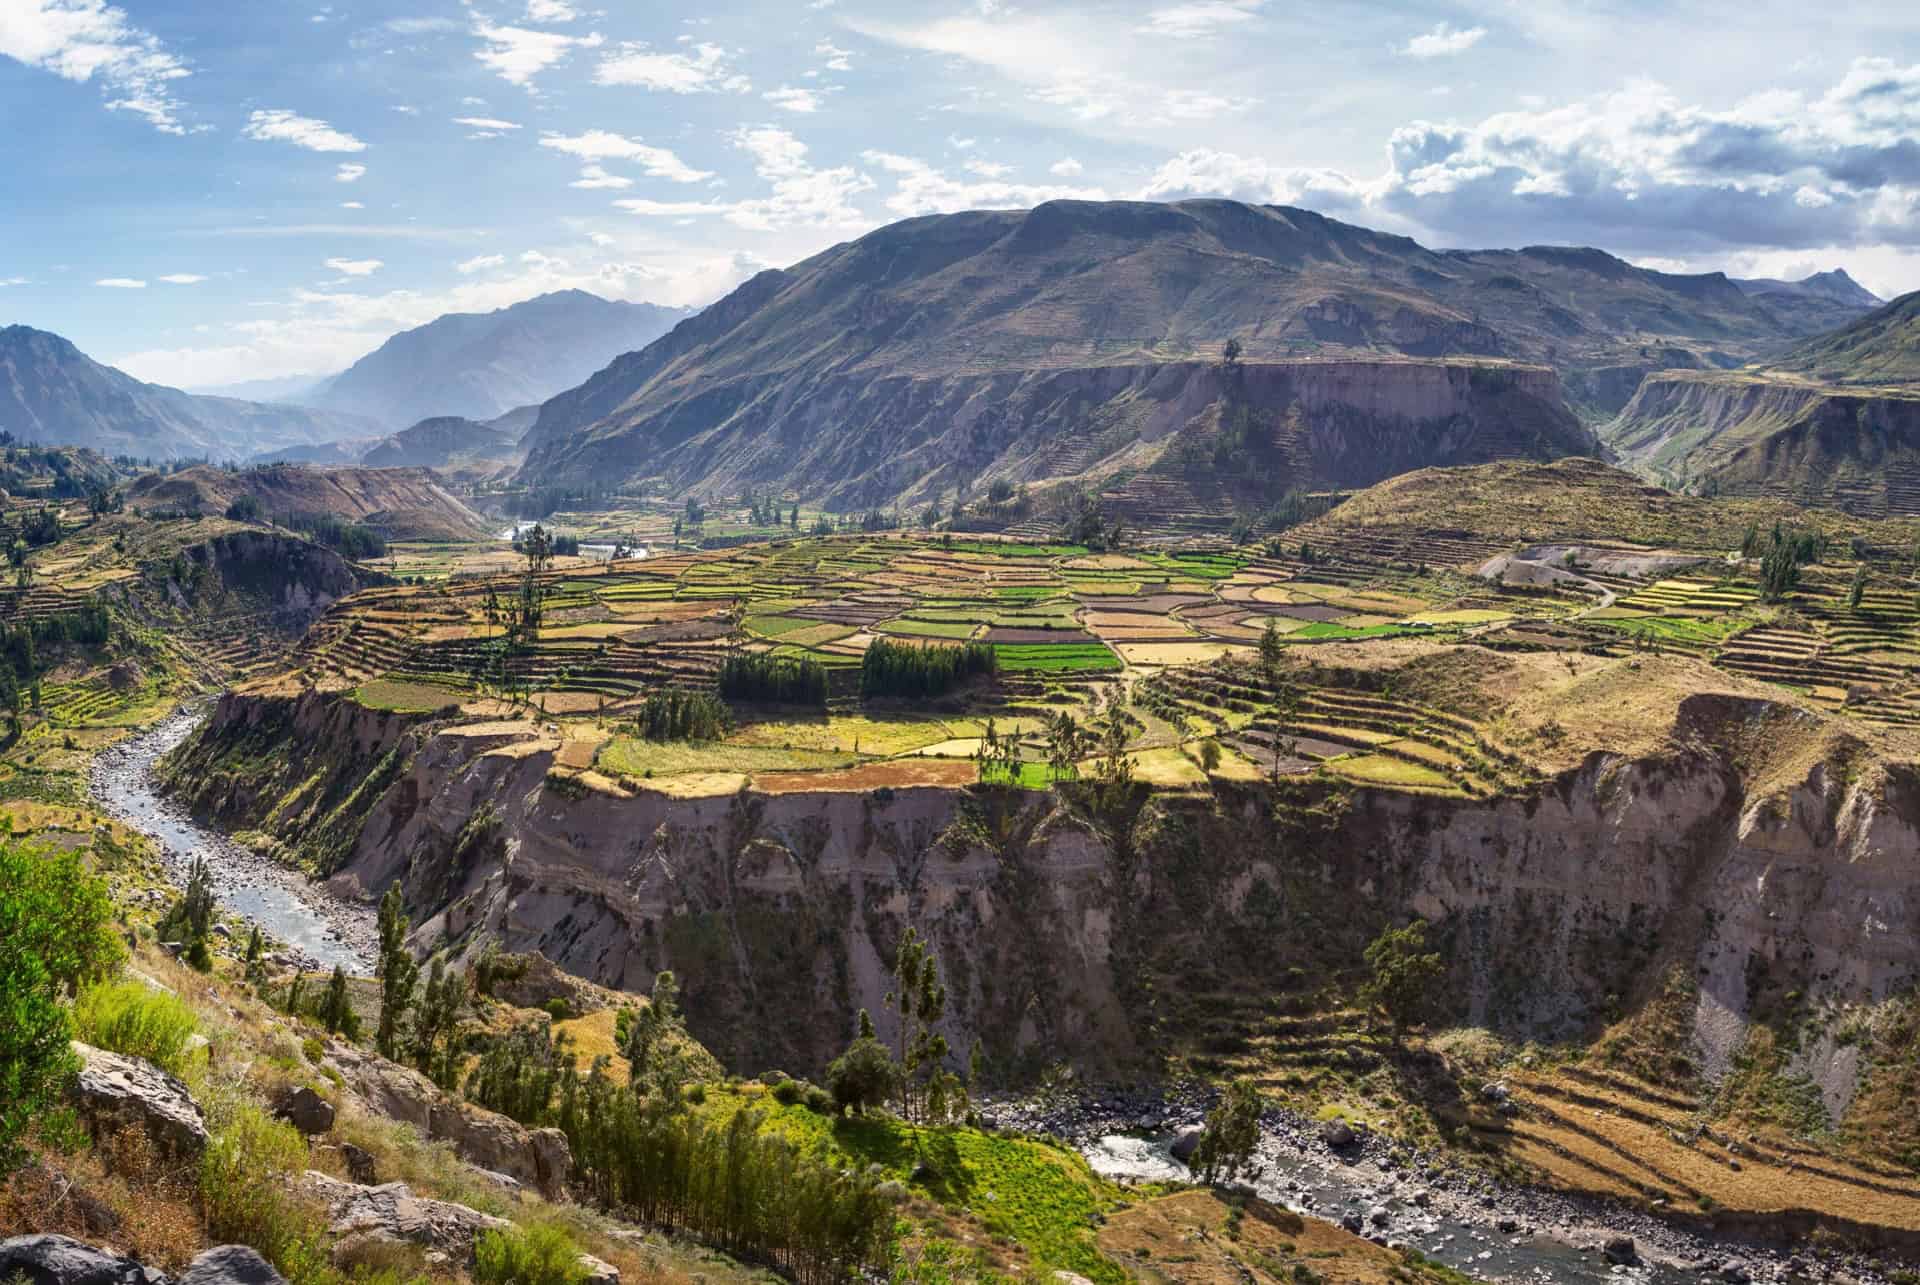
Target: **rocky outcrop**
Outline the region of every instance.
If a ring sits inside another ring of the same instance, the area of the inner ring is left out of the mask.
[[[303,1134],[310,1137],[326,1133],[332,1127],[335,1116],[335,1108],[309,1086],[297,1086],[280,1094],[273,1103],[273,1116],[289,1123]]]
[[[255,1250],[247,1246],[231,1245],[209,1250],[196,1257],[179,1279],[177,1285],[287,1285],[285,1279]]]
[[[77,1110],[95,1137],[100,1139],[126,1128],[145,1133],[165,1153],[184,1157],[198,1157],[210,1140],[203,1113],[184,1083],[149,1062],[77,1043],[73,1047],[83,1063],[67,1090]]]
[[[1668,484],[1714,491],[1724,495],[1763,495],[1875,517],[1920,513],[1920,394],[1912,390],[1852,388],[1820,384],[1796,377],[1736,372],[1674,372],[1649,375],[1617,419],[1601,428],[1602,437],[1628,467]]]
[[[64,1236],[43,1234],[0,1240],[0,1281],[24,1280],[29,1285],[167,1285],[168,1277],[131,1259],[96,1248]]]
[[[488,1215],[459,1204],[415,1196],[405,1183],[391,1183],[369,1188],[342,1182],[310,1170],[301,1182],[305,1191],[326,1206],[336,1256],[349,1255],[355,1247],[369,1242],[413,1244],[464,1265],[472,1261],[476,1240],[484,1233],[513,1227],[508,1220]]]
[[[429,1139],[448,1142],[461,1158],[482,1169],[495,1172],[532,1186],[550,1199],[563,1199],[572,1165],[571,1152],[564,1133],[554,1128],[529,1129],[509,1118],[448,1096],[423,1075],[341,1041],[328,1044],[325,1065],[340,1073],[348,1090],[372,1112],[411,1124]]]

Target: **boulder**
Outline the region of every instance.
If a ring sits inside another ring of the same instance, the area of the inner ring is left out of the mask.
[[[43,1234],[0,1240],[0,1282],[21,1279],[33,1285],[166,1285],[167,1277],[131,1259],[104,1251],[64,1236]]]
[[[315,1136],[328,1132],[334,1123],[335,1113],[334,1107],[310,1087],[302,1085],[282,1092],[273,1103],[273,1116],[291,1124],[304,1135]]]
[[[378,1185],[377,1168],[374,1156],[363,1148],[350,1143],[340,1143],[340,1150],[343,1162],[352,1181],[357,1184],[368,1186]]]
[[[367,1242],[408,1243],[443,1254],[456,1263],[471,1263],[476,1241],[485,1231],[511,1228],[510,1222],[455,1203],[416,1197],[404,1182],[365,1187],[342,1182],[310,1170],[302,1181],[307,1191],[327,1205],[331,1233],[337,1237],[335,1255]]]
[[[569,1144],[561,1131],[551,1128],[530,1130],[507,1117],[451,1098],[421,1074],[337,1040],[329,1044],[325,1063],[340,1073],[348,1089],[373,1112],[415,1125],[428,1139],[448,1141],[461,1158],[478,1167],[506,1175],[531,1186],[550,1199],[564,1199],[572,1161]]]
[[[163,1151],[182,1158],[196,1158],[206,1147],[209,1137],[203,1114],[183,1082],[145,1060],[121,1055],[76,1042],[73,1046],[83,1065],[68,1086],[69,1096],[96,1139],[128,1127],[142,1130]]]
[[[209,1250],[195,1257],[176,1285],[287,1285],[286,1280],[258,1253],[250,1247],[229,1244]]]
[[[621,1275],[617,1268],[594,1256],[583,1252],[578,1257],[579,1266],[587,1273],[583,1285],[620,1285]]]
[[[1375,1205],[1368,1211],[1367,1221],[1375,1227],[1385,1227],[1391,1221],[1391,1212],[1385,1205]]]
[[[1340,1222],[1342,1227],[1350,1233],[1357,1235],[1363,1231],[1364,1225],[1361,1216],[1355,1212],[1349,1212],[1342,1215]]]
[[[1196,1153],[1205,1131],[1197,1127],[1182,1129],[1171,1144],[1170,1153],[1173,1158],[1183,1164],[1189,1164]]]
[[[1609,1264],[1620,1265],[1633,1265],[1639,1261],[1636,1244],[1633,1238],[1628,1236],[1614,1236],[1607,1239],[1602,1246],[1603,1255]]]
[[[1344,1120],[1332,1119],[1322,1123],[1319,1129],[1320,1140],[1329,1147],[1335,1150],[1342,1150],[1353,1145],[1358,1140],[1355,1132]]]

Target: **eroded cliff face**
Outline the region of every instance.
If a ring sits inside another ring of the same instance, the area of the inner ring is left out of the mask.
[[[680,974],[693,1033],[736,1069],[816,1071],[843,1045],[862,1006],[880,1020],[893,948],[909,924],[934,941],[950,988],[947,1035],[957,1049],[977,1042],[1004,1075],[1063,1058],[1109,1072],[1204,1040],[1230,1041],[1239,1018],[1299,999],[1318,980],[1354,972],[1362,947],[1386,923],[1426,916],[1453,959],[1447,1019],[1532,1038],[1588,1041],[1684,980],[1696,1062],[1709,1076],[1725,1070],[1755,1020],[1792,1016],[1806,1032],[1789,1068],[1816,1081],[1836,1119],[1845,1112],[1863,1068],[1823,1017],[1907,993],[1920,966],[1920,791],[1911,772],[1831,754],[1764,781],[1749,780],[1726,747],[1743,734],[1814,738],[1813,717],[1760,701],[1691,697],[1670,751],[1632,759],[1599,751],[1526,798],[1454,801],[1375,791],[1142,796],[1118,812],[1062,795],[965,788],[676,795],[595,787],[552,771],[558,743],[526,723],[434,725],[314,694],[278,701],[231,695],[171,766],[196,805],[232,827],[261,830],[368,897],[400,880],[415,911],[421,948],[537,950],[568,970],[605,984],[643,990],[662,967]]]
[[[716,493],[765,484],[787,485],[839,507],[931,500],[957,476],[1036,482],[1071,476],[1101,477],[1154,462],[1171,437],[1187,429],[1204,433],[1231,394],[1255,412],[1267,432],[1284,434],[1290,485],[1365,486],[1405,469],[1512,457],[1544,459],[1595,453],[1597,444],[1568,408],[1550,368],[1404,360],[1252,363],[1230,378],[1213,362],[1156,362],[921,376],[853,371],[814,380],[799,397],[784,374],[721,380],[665,411],[536,448],[527,467],[549,477],[628,476],[643,459],[650,474]]]

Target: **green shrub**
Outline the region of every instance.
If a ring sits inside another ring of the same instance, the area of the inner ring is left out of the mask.
[[[186,1043],[196,1027],[193,1013],[176,996],[156,990],[134,979],[99,984],[81,993],[74,1010],[77,1039],[116,1053],[142,1058],[172,1073],[181,1071]]]
[[[773,1086],[772,1095],[776,1101],[783,1105],[791,1106],[799,1103],[804,1096],[806,1087],[801,1082],[786,1078]]]
[[[579,1285],[587,1279],[587,1272],[579,1260],[579,1252],[565,1233],[552,1226],[536,1225],[528,1228],[488,1231],[476,1242],[473,1278],[477,1285]]]
[[[229,1124],[214,1134],[201,1161],[200,1193],[208,1234],[213,1241],[252,1246],[295,1285],[328,1282],[337,1278],[327,1269],[320,1245],[322,1229],[317,1216],[287,1195],[294,1179],[309,1166],[307,1144],[293,1126],[270,1119],[254,1105],[240,1106]]]
[[[568,1001],[563,997],[555,997],[546,1003],[545,1010],[554,1021],[567,1021],[571,1016],[571,1010]]]
[[[838,1114],[838,1105],[832,1093],[820,1087],[809,1085],[804,1094],[805,1106],[817,1114],[831,1116]]]

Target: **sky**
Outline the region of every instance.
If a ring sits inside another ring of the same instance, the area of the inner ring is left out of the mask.
[[[695,3],[568,0],[122,0],[0,0],[0,318],[62,333],[91,355],[153,381],[199,388],[338,371],[397,331],[450,311],[488,311],[554,288],[674,305],[705,305],[762,268],[786,265],[898,218],[970,208],[1018,208],[1057,198],[1169,200],[1206,195],[1297,205],[1446,248],[1588,243],[1662,270],[1796,277],[1840,266],[1884,298],[1920,288],[1920,10],[1908,0],[1797,1],[1463,0],[1442,4],[1272,0],[711,0]]]

